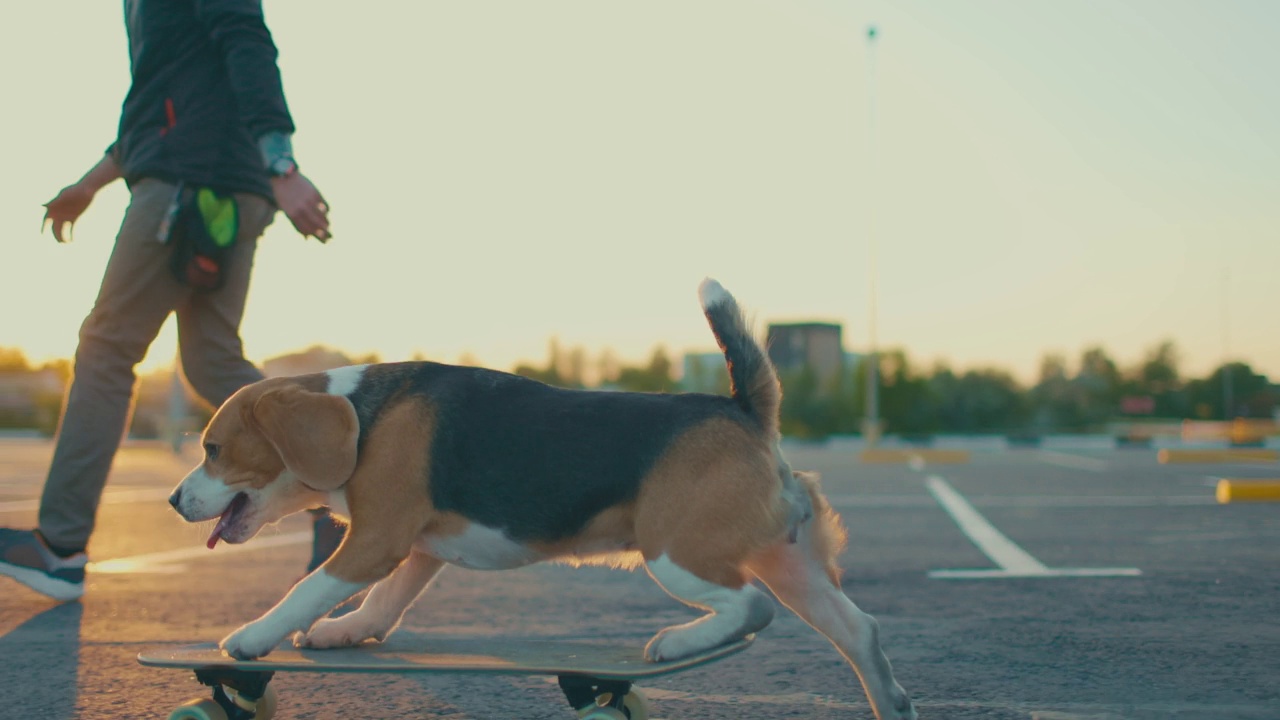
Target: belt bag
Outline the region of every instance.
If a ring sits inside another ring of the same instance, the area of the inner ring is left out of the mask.
[[[170,266],[174,276],[179,282],[201,291],[215,291],[223,286],[225,278],[225,266],[235,245],[239,230],[239,207],[233,194],[222,194],[208,187],[190,187],[181,182],[177,188],[164,225],[161,229],[160,239],[172,245]]]

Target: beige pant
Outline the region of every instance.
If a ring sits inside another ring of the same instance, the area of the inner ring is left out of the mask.
[[[136,364],[141,360],[170,313],[177,313],[181,363],[188,382],[199,395],[216,407],[237,389],[262,377],[260,371],[245,358],[239,332],[258,238],[274,218],[275,207],[260,195],[236,194],[241,222],[236,245],[225,264],[225,285],[212,293],[195,291],[177,281],[169,268],[171,247],[157,241],[157,232],[177,187],[157,180],[143,180],[132,185],[132,196],[106,270],[95,305],[81,327],[72,383],[63,408],[54,455],[43,492],[38,527],[51,544],[65,548],[83,548],[89,540],[108,473],[131,416]]]

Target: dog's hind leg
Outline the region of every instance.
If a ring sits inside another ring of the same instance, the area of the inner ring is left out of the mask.
[[[860,610],[841,590],[835,559],[843,542],[844,533],[838,519],[818,493],[815,485],[806,480],[814,503],[815,516],[803,524],[794,543],[783,540],[749,559],[747,568],[768,587],[780,601],[827,638],[852,666],[862,684],[876,717],[880,720],[915,720],[917,715],[907,695],[894,678],[891,666],[880,645],[878,624],[874,618]]]
[[[445,561],[415,550],[391,575],[374,585],[358,609],[341,617],[321,619],[308,631],[295,637],[297,647],[328,648],[352,646],[369,639],[381,642],[396,628],[406,611],[445,565]]]
[[[708,614],[694,621],[662,630],[645,647],[645,658],[651,661],[671,661],[692,655],[739,639],[768,625],[774,616],[774,604],[766,594],[745,581],[740,572],[727,572],[719,583],[706,580],[685,569],[665,555],[645,563],[652,578],[670,595],[691,606],[706,610]]]

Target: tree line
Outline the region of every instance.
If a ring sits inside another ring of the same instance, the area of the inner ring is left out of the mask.
[[[1028,387],[1000,368],[982,368],[958,371],[941,362],[922,369],[900,348],[878,354],[879,406],[884,432],[908,436],[939,434],[1033,434],[1103,432],[1116,421],[1246,418],[1270,418],[1280,401],[1280,388],[1242,362],[1225,363],[1205,378],[1184,376],[1176,344],[1166,340],[1149,348],[1140,362],[1123,368],[1101,347],[1085,349],[1074,366],[1058,352],[1043,357],[1036,382]],[[583,348],[565,350],[552,340],[545,365],[522,364],[514,372],[556,385],[639,391],[706,390],[726,395],[730,383],[722,365],[712,377],[674,379],[672,362],[663,346],[655,349],[647,362],[632,366],[620,363],[606,351],[592,367]],[[779,371],[783,387],[782,430],[789,437],[812,438],[859,433],[865,416],[867,364],[862,363],[821,379],[809,368]]]
[[[907,436],[939,434],[1032,434],[1101,432],[1117,421],[1247,418],[1270,418],[1280,402],[1280,388],[1242,362],[1225,363],[1203,378],[1186,377],[1180,369],[1181,357],[1174,343],[1167,341],[1152,346],[1138,363],[1123,368],[1101,347],[1087,348],[1073,365],[1060,353],[1043,357],[1036,381],[1028,387],[1000,368],[981,368],[959,371],[942,362],[921,368],[901,349],[883,351],[878,355],[880,416],[885,432]],[[520,363],[513,372],[560,387],[649,392],[699,391],[728,394],[730,381],[722,363],[691,367],[691,376],[681,376],[671,354],[659,344],[644,362],[627,363],[607,349],[592,358],[583,347],[565,348],[552,338],[544,363]],[[780,371],[783,395],[781,426],[786,436],[812,439],[859,432],[864,418],[867,364],[863,362],[821,379],[809,368]],[[23,402],[10,389],[7,403],[0,402],[0,427],[35,427],[51,433],[62,398],[61,393],[43,390]],[[35,367],[16,349],[0,348],[0,379],[41,372],[66,382],[71,364],[62,360]],[[138,410],[154,407],[158,416],[167,392],[166,370],[140,378]],[[289,357],[325,354],[329,365],[380,361],[376,355],[355,358],[318,346]],[[148,413],[138,413],[134,425],[149,423]],[[143,426],[134,428],[139,434],[150,435]],[[464,358],[461,364],[477,364],[474,359]]]

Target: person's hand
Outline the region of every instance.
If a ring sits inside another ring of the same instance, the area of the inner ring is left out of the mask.
[[[64,188],[50,201],[44,205],[46,211],[42,223],[42,231],[51,224],[54,236],[58,242],[63,243],[73,239],[71,230],[75,222],[89,206],[97,192],[81,181]]]
[[[328,216],[329,207],[314,185],[302,174],[295,172],[285,176],[273,177],[271,181],[277,207],[284,212],[299,233],[304,236],[313,236],[325,243],[331,238]]]

